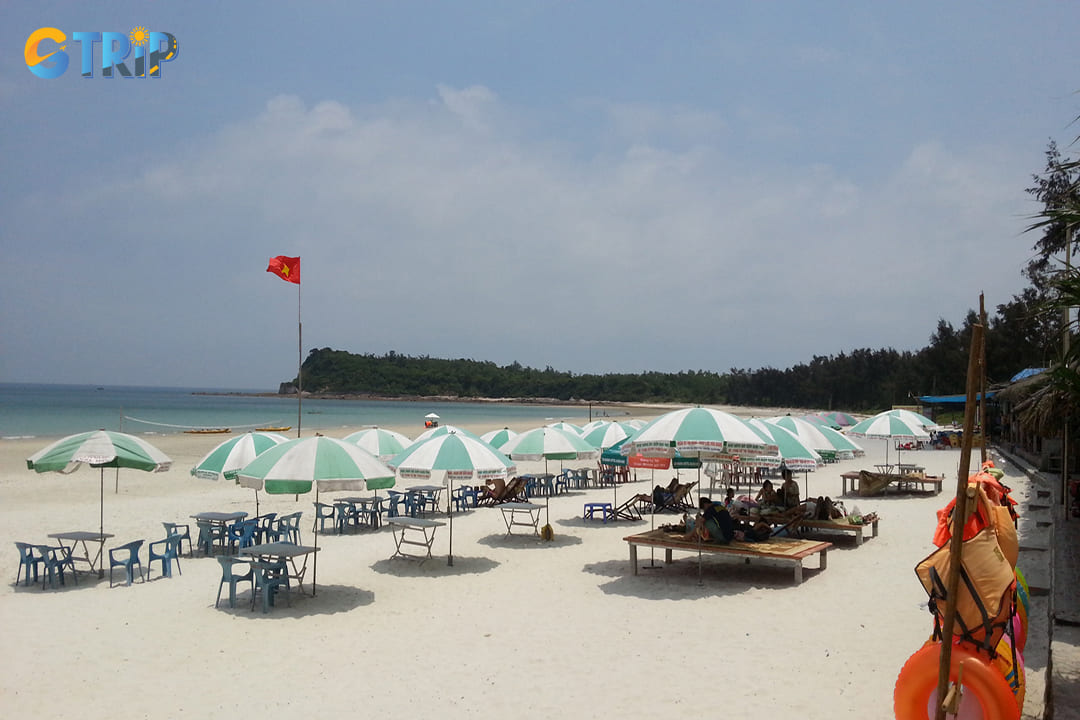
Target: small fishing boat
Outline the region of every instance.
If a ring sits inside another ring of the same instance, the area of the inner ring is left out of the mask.
[[[285,432],[291,430],[291,426],[270,426],[266,427],[260,427],[256,428],[256,431],[261,432]]]
[[[232,428],[195,428],[184,430],[184,433],[191,434],[217,434],[230,433]]]

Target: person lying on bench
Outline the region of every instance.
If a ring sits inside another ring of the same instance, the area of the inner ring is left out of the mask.
[[[699,539],[705,542],[727,543],[735,538],[735,528],[734,523],[726,507],[712,502],[711,498],[699,497],[699,504],[700,511],[694,520],[686,519],[687,532],[683,538],[688,540]]]

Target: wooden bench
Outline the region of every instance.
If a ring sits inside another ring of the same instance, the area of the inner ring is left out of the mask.
[[[861,545],[865,537],[864,529],[868,527],[871,531],[870,538],[877,537],[879,520],[876,516],[869,524],[857,525],[842,521],[815,520],[805,519],[798,522],[797,527],[800,532],[805,535],[827,534],[833,532],[854,535],[856,547]]]
[[[831,543],[825,542],[774,537],[764,541],[756,542],[733,541],[727,544],[701,543],[695,540],[686,540],[681,533],[672,533],[661,529],[657,529],[623,538],[629,545],[631,562],[634,574],[638,575],[637,546],[659,547],[665,549],[665,563],[671,564],[673,550],[741,558],[748,564],[752,558],[793,566],[796,585],[803,581],[803,558],[818,554],[819,569],[824,570],[827,566],[827,551],[832,547]]]
[[[936,495],[942,493],[943,477],[908,475],[898,475],[889,488],[881,494],[889,494],[911,492],[918,486],[918,491]],[[860,474],[857,470],[841,473],[842,485],[842,496],[849,496],[849,490],[851,495],[858,495],[860,479]]]

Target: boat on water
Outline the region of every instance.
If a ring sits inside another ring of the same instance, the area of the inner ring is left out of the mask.
[[[217,434],[230,433],[232,428],[194,428],[185,430],[182,432],[189,434]]]
[[[285,432],[291,430],[291,426],[272,426],[268,427],[260,427],[256,428],[256,431],[261,432]]]

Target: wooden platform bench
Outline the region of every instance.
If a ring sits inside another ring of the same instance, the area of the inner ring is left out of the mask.
[[[753,559],[763,560],[773,563],[793,566],[795,583],[800,584],[803,579],[803,558],[818,554],[818,568],[824,570],[827,566],[827,552],[833,545],[827,542],[774,537],[766,541],[754,542],[733,541],[727,544],[705,543],[684,539],[682,534],[657,529],[623,538],[629,545],[631,562],[634,574],[638,575],[637,546],[663,548],[665,552],[665,563],[671,564],[673,550],[718,556],[740,558],[748,563]]]
[[[824,535],[831,533],[840,533],[854,536],[856,546],[860,546],[865,538],[878,537],[878,526],[879,518],[875,517],[870,523],[857,525],[842,521],[816,520],[807,519],[800,521],[797,525],[798,531],[805,536]],[[868,528],[871,534],[867,537],[864,533]]]
[[[936,495],[942,493],[943,477],[908,475],[898,475],[887,488],[884,492],[871,496],[877,496],[915,492]],[[843,496],[854,495],[859,495],[860,473],[856,471],[850,471],[841,474]]]

